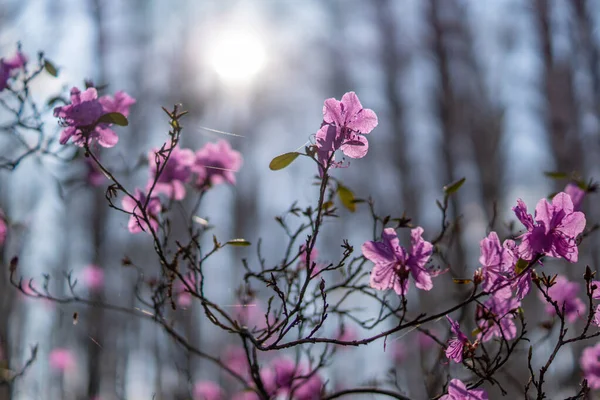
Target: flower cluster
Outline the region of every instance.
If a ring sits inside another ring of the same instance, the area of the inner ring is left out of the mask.
[[[118,136],[111,128],[112,124],[98,121],[103,115],[115,112],[128,117],[130,107],[136,100],[124,92],[120,91],[115,94],[114,98],[108,95],[99,98],[96,88],[91,87],[82,92],[74,86],[70,91],[71,104],[54,108],[54,116],[60,118],[65,128],[61,133],[59,141],[64,145],[71,139],[75,145],[82,147],[95,141],[103,147],[114,147],[118,141]]]

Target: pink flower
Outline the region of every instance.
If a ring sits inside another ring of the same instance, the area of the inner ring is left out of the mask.
[[[598,305],[594,313],[592,323],[597,326],[600,327],[600,305]]]
[[[431,276],[425,267],[432,253],[433,245],[422,238],[423,228],[418,227],[411,230],[411,248],[410,253],[399,245],[399,241],[394,228],[386,228],[382,235],[382,242],[369,241],[363,244],[362,249],[363,255],[375,264],[370,276],[370,286],[379,290],[394,289],[398,295],[406,295],[408,288],[408,278],[410,273],[413,277],[417,288],[428,291],[433,287]]]
[[[401,340],[397,340],[392,343],[392,358],[396,364],[400,364],[405,361],[408,355],[408,350],[404,342],[400,341]]]
[[[248,378],[249,376],[249,366],[248,359],[245,352],[243,348],[230,346],[225,350],[224,359],[224,363],[229,369],[242,376]]]
[[[482,306],[478,305],[476,312],[477,325],[480,332],[476,338],[484,343],[495,337],[502,337],[506,340],[510,340],[516,338],[517,329],[514,320],[514,313],[520,306],[520,301],[512,297],[511,289],[507,287],[497,291],[491,296],[488,299]]]
[[[131,233],[138,233],[144,231],[149,232],[147,223],[144,219],[142,210],[138,206],[137,202],[129,196],[125,196],[122,201],[122,209],[131,214],[128,224],[128,228]],[[148,203],[146,210],[150,225],[155,232],[158,228],[158,216],[162,208],[160,201],[157,197],[152,197]],[[134,197],[143,207],[146,201],[146,195],[137,188],[135,191]]]
[[[102,147],[113,147],[118,141],[118,137],[114,131],[109,127],[113,124],[105,123],[97,123],[98,119],[103,115],[111,112],[115,112],[115,107],[124,115],[128,114],[128,108],[133,100],[123,92],[119,97],[127,96],[128,100],[124,100],[117,105],[107,95],[99,99],[95,88],[89,88],[82,92],[74,86],[71,90],[71,104],[54,108],[54,116],[60,118],[65,128],[61,133],[59,142],[64,145],[72,138],[75,145],[83,147],[86,142],[97,141]]]
[[[353,328],[345,325],[342,325],[336,335],[335,339],[339,341],[346,342],[350,342],[354,341],[358,339],[357,331]],[[341,349],[351,349],[354,347],[350,346],[350,347],[340,345]]]
[[[200,381],[195,384],[193,390],[193,400],[219,400],[224,399],[225,396],[223,391],[220,386],[215,383],[211,381]]]
[[[267,326],[265,318],[265,312],[263,308],[256,302],[250,303],[238,304],[234,306],[234,317],[240,325],[245,326],[249,328],[260,330],[266,328]]]
[[[293,392],[293,400],[317,400],[321,398],[320,395],[322,389],[323,383],[322,379],[317,373],[313,373],[301,365],[296,365],[293,360],[286,357],[281,357],[273,361],[270,366],[261,371],[261,376],[265,389],[270,395],[275,396],[285,395]]]
[[[480,264],[483,266],[482,270],[484,282],[483,283],[483,290],[490,292],[503,285],[511,275],[514,275],[514,266],[517,260],[511,249],[514,248],[514,242],[508,240],[501,244],[496,232],[490,232],[490,234],[480,242],[480,249],[481,255],[479,259]]]
[[[588,386],[592,389],[600,389],[600,342],[594,346],[585,348],[582,353],[580,360],[580,366],[583,371],[585,378],[588,382]]]
[[[119,91],[115,93],[114,98],[108,95],[100,97],[98,101],[99,101],[103,108],[104,113],[111,113],[115,112],[123,114],[126,117],[128,117],[131,105],[135,104],[136,100],[123,91]]]
[[[468,390],[465,385],[461,380],[457,379],[452,379],[449,384],[448,389],[448,393],[440,398],[440,400],[488,400],[488,396],[486,392],[482,389],[474,389]]]
[[[104,283],[104,273],[103,269],[98,266],[92,264],[85,267],[82,272],[83,274],[83,280],[87,287],[93,290],[97,290],[102,288]]]
[[[226,182],[232,185],[236,183],[235,173],[239,170],[242,164],[242,157],[240,153],[232,149],[227,141],[220,140],[216,143],[208,143],[196,152],[194,165],[192,167],[192,171],[197,175],[195,185],[200,189]]]
[[[445,353],[447,358],[457,363],[461,363],[463,358],[463,352],[465,344],[469,343],[469,341],[465,334],[460,330],[459,323],[453,320],[448,316],[446,316],[451,326],[451,330],[455,336],[449,340]]]
[[[49,356],[49,362],[51,367],[55,369],[59,370],[63,372],[71,369],[75,367],[75,360],[70,350],[63,348],[56,348],[52,350]]]
[[[0,247],[3,245],[6,239],[7,233],[7,226],[4,215],[1,209],[0,210]]]
[[[12,58],[6,59],[0,58],[0,91],[2,91],[8,87],[8,81],[14,73],[14,71],[23,67],[27,61],[26,56],[22,53],[18,51]]]
[[[318,159],[322,169],[326,169],[330,158],[336,150],[341,149],[344,154],[351,158],[362,158],[368,153],[368,141],[364,135],[369,134],[378,124],[377,116],[372,110],[363,108],[358,98],[354,92],[349,92],[343,95],[341,101],[331,98],[325,100],[323,111],[323,123],[316,135],[316,139],[318,151]]]
[[[183,281],[178,280],[175,284],[177,300],[177,304],[183,307],[189,307],[192,303],[193,298]],[[193,288],[196,286],[195,278],[192,274],[188,274],[185,278],[186,283]]]
[[[573,203],[573,207],[575,211],[581,211],[581,205],[586,194],[586,191],[582,189],[577,185],[572,183],[568,183],[563,191],[570,196]]]
[[[527,232],[520,236],[521,242],[518,248],[519,256],[526,260],[531,260],[538,254],[543,254],[552,257],[562,257],[573,263],[578,261],[578,250],[576,240],[577,236],[582,233],[586,223],[584,214],[578,211],[574,211],[573,202],[568,194],[561,192],[554,197],[551,204],[545,199],[541,199],[536,206],[535,219],[528,213],[525,204],[518,198],[517,205],[513,209],[517,217],[527,228]]]
[[[576,295],[579,291],[579,284],[575,282],[571,282],[563,276],[558,276],[556,279],[555,284],[548,289],[548,295],[553,301],[557,302],[560,309],[564,308],[565,318],[572,324],[580,315],[584,315],[586,308],[584,302]],[[546,303],[545,310],[549,315],[555,315],[556,311],[553,305],[546,301],[546,299],[540,291],[539,298]]]
[[[314,263],[314,268],[312,272],[312,276],[317,275],[321,269],[325,264],[317,263],[316,260],[318,257],[319,253],[317,249],[314,247],[311,253],[310,261],[311,267]],[[297,267],[299,270],[306,269],[306,245],[302,245],[300,248],[300,252],[298,258],[298,262]]]
[[[88,184],[94,187],[97,187],[103,184],[107,179],[103,172],[99,168],[93,160],[89,158],[85,158],[85,164],[87,168],[87,173],[86,180]]]
[[[194,162],[195,157],[193,152],[188,149],[182,149],[175,147],[172,151],[170,156],[165,166],[163,167],[165,160],[166,152],[159,152],[159,149],[154,149],[149,153],[150,177],[146,190],[149,191],[155,179],[158,169],[162,167],[162,172],[154,187],[154,193],[163,193],[176,200],[181,200],[185,197],[186,191],[184,184],[191,178],[191,168]]]

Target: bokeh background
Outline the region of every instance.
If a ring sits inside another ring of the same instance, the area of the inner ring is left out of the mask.
[[[130,127],[119,129],[120,144],[101,155],[131,188],[145,185],[147,174],[142,157],[167,138],[168,122],[160,107],[181,103],[186,111],[182,145],[195,150],[208,141],[226,138],[245,157],[235,187],[216,187],[207,197],[198,214],[214,223],[218,238],[244,237],[254,243],[262,236],[264,250],[276,264],[283,242],[273,217],[282,213],[296,198],[303,205],[316,200],[315,165],[301,158],[284,171],[272,172],[267,167],[272,157],[307,145],[321,124],[323,100],[355,90],[364,106],[377,112],[380,124],[369,136],[370,154],[333,173],[362,198],[373,197],[381,214],[399,216],[405,213],[432,238],[439,230],[440,214],[435,204],[445,184],[465,176],[466,182],[452,203],[452,216],[461,216],[460,231],[451,253],[452,276],[470,276],[478,265],[479,243],[492,225],[502,234],[508,234],[507,223],[514,219],[510,210],[519,196],[533,209],[537,200],[563,188],[567,181],[553,181],[543,171],[575,173],[584,179],[600,177],[600,29],[600,1],[592,0],[126,0],[0,0],[0,56],[12,56],[18,40],[32,60],[40,49],[61,69],[58,79],[47,76],[35,82],[35,95],[41,102],[89,79],[99,85],[108,84],[108,94],[123,89],[138,100],[130,115]],[[16,370],[28,356],[30,345],[40,344],[35,366],[2,399],[87,399],[99,392],[102,399],[187,399],[197,379],[214,379],[227,386],[221,375],[203,361],[189,357],[152,324],[107,311],[48,303],[25,298],[7,284],[6,267],[0,277],[0,343],[5,364]],[[9,240],[2,252],[5,264],[15,253],[21,256],[20,273],[41,283],[43,273],[51,276],[50,288],[58,295],[65,292],[64,274],[71,270],[76,277],[91,263],[105,269],[105,288],[89,296],[136,307],[132,287],[136,275],[120,265],[125,254],[154,275],[159,269],[147,236],[127,233],[127,217],[107,208],[103,190],[74,184],[86,174],[83,163],[64,164],[48,158],[30,157],[13,172],[0,171],[0,205],[11,221]],[[347,238],[357,248],[371,237],[369,213],[364,205],[353,215],[342,209],[340,221],[328,225],[318,246],[324,262],[339,259],[341,238]],[[395,360],[378,344],[340,354],[343,361],[326,374],[333,388],[360,367],[363,381],[384,376]],[[213,259],[213,294],[225,304],[232,301],[240,274],[240,258],[254,256],[250,250],[226,250]],[[418,398],[434,395],[424,378],[428,356],[418,351],[395,366],[408,395]],[[563,349],[551,372],[553,391],[574,391],[581,374],[577,366],[581,345]],[[221,351],[231,342],[199,322],[199,310],[192,307],[181,315],[194,342]],[[594,236],[584,244],[578,265],[553,264],[571,278],[580,278],[585,264],[597,265],[597,240]],[[49,367],[49,353],[56,348],[67,348],[74,354],[76,367],[63,374]],[[448,286],[428,297],[414,294],[411,300],[425,309],[440,307],[434,302],[457,290]],[[593,196],[583,203],[590,224],[599,219]],[[526,363],[510,365],[518,383],[524,383]],[[58,134],[60,128],[48,112],[47,134]],[[541,310],[539,300],[531,295],[524,306]],[[536,319],[531,326],[533,338],[556,334],[536,330]],[[443,320],[430,328],[447,333]],[[71,320],[74,309],[80,313],[77,325]],[[9,143],[0,152],[11,152]]]

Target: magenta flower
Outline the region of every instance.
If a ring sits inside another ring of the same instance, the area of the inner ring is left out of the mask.
[[[3,245],[6,239],[7,235],[7,226],[5,218],[3,213],[1,209],[0,210],[0,247]]]
[[[586,308],[585,304],[577,295],[579,291],[579,284],[575,282],[571,282],[563,276],[558,276],[556,279],[555,284],[548,289],[548,295],[553,301],[557,302],[560,309],[564,308],[565,318],[572,324],[580,315],[584,315]],[[554,307],[551,303],[547,302],[545,298],[541,292],[539,292],[539,296],[542,301],[546,302],[545,309],[546,312],[551,315],[556,315],[556,311]]]
[[[405,343],[399,340],[397,340],[392,343],[392,358],[396,364],[400,364],[405,361],[409,354],[409,352]]]
[[[103,108],[104,113],[111,113],[115,112],[123,114],[126,117],[128,117],[131,106],[136,103],[136,100],[123,91],[119,91],[115,93],[114,97],[107,95],[100,97],[98,101],[99,101]]]
[[[186,195],[185,183],[191,178],[191,170],[195,157],[193,152],[188,149],[182,149],[175,147],[172,151],[170,156],[166,164],[163,169],[164,160],[167,155],[159,152],[159,149],[155,149],[149,153],[150,175],[146,190],[149,191],[156,178],[157,171],[162,168],[162,172],[157,181],[154,187],[154,193],[163,193],[176,200],[182,200]]]
[[[243,377],[249,378],[249,365],[247,355],[242,347],[237,347],[231,346],[226,349],[224,354],[223,361],[226,367]]]
[[[463,352],[465,344],[470,343],[466,336],[460,329],[459,323],[453,320],[448,316],[446,316],[451,326],[451,330],[455,336],[449,340],[445,353],[447,358],[457,363],[461,363],[463,358]]]
[[[415,286],[420,289],[428,291],[433,287],[431,276],[425,267],[432,253],[433,245],[422,238],[423,228],[418,227],[411,230],[411,248],[410,252],[401,247],[394,228],[386,228],[383,233],[381,242],[368,241],[362,245],[362,252],[364,256],[375,264],[370,276],[370,286],[379,290],[393,289],[399,295],[406,295],[408,288],[408,278],[410,273],[415,281]]]
[[[90,264],[83,269],[82,274],[83,280],[87,287],[92,290],[98,290],[102,288],[104,283],[104,273],[103,269],[96,265]]]
[[[12,58],[6,59],[0,58],[0,91],[2,91],[8,87],[8,81],[11,77],[15,71],[23,67],[27,61],[26,57],[22,52],[17,52]]]
[[[138,233],[144,231],[149,232],[147,223],[144,219],[142,210],[138,206],[137,202],[129,196],[125,196],[122,201],[122,206],[123,210],[131,214],[128,224],[128,228],[131,233]],[[157,197],[152,197],[149,201],[146,210],[145,210],[149,220],[151,228],[155,231],[157,230],[159,225],[158,220],[158,216],[162,208],[160,201]],[[143,207],[146,201],[146,194],[137,188],[135,191],[134,197]]]
[[[195,161],[192,167],[192,171],[197,174],[196,181],[196,186],[201,189],[210,186],[216,185],[225,182],[234,185],[236,182],[235,174],[240,168],[242,164],[242,157],[240,153],[232,149],[226,140],[220,140],[216,143],[208,143],[195,153]]]
[[[93,187],[97,187],[103,184],[107,179],[103,172],[100,169],[95,162],[95,161],[88,157],[84,161],[87,168],[86,182]]]
[[[261,376],[266,391],[271,395],[276,397],[284,395],[293,394],[292,398],[295,400],[317,400],[321,398],[320,394],[323,386],[323,382],[320,376],[316,373],[312,373],[303,366],[294,364],[294,361],[286,357],[281,357],[273,361],[270,366],[261,371]]]
[[[75,365],[75,360],[70,350],[63,348],[56,348],[50,352],[49,357],[49,362],[51,367],[55,369],[59,370],[63,372],[72,369]]]
[[[341,101],[331,98],[325,100],[323,111],[323,123],[316,135],[316,143],[318,150],[318,159],[322,169],[328,168],[327,164],[333,153],[339,149],[347,156],[351,158],[362,158],[368,153],[368,141],[364,135],[369,134],[378,124],[377,116],[372,110],[363,108],[358,98],[354,92],[349,92],[343,95]]]
[[[225,398],[224,392],[221,387],[215,383],[211,381],[199,381],[194,385],[193,392],[193,400],[220,400]]]
[[[594,346],[585,348],[582,353],[580,360],[580,366],[583,371],[585,378],[588,382],[588,386],[592,389],[600,389],[600,342]]]
[[[482,306],[478,305],[476,312],[476,321],[479,331],[477,339],[485,343],[495,337],[503,338],[509,340],[516,338],[517,329],[514,320],[514,313],[520,306],[520,301],[512,297],[511,289],[507,287],[497,291],[491,296],[488,299]]]
[[[461,380],[457,379],[452,379],[449,384],[448,389],[448,393],[440,398],[440,400],[488,400],[488,396],[486,392],[482,389],[474,389],[468,390],[465,385]]]
[[[600,327],[600,305],[598,305],[594,313],[592,323],[597,326]]]
[[[183,307],[187,307],[191,306],[193,298],[185,283],[190,287],[195,288],[196,284],[194,274],[193,276],[191,273],[184,277],[185,282],[179,280],[175,283],[175,287],[177,298],[177,304]]]
[[[483,289],[488,292],[492,292],[506,282],[509,277],[514,274],[514,266],[517,260],[512,250],[514,246],[514,242],[508,240],[501,244],[496,232],[490,232],[489,236],[480,241],[480,250],[481,254],[479,261],[482,266],[483,280]]]
[[[578,262],[578,252],[576,240],[577,236],[582,233],[586,223],[584,214],[578,211],[574,211],[573,202],[568,194],[561,192],[554,197],[551,204],[545,199],[541,199],[536,206],[535,219],[528,213],[525,205],[519,198],[516,205],[513,209],[517,217],[527,228],[527,232],[520,236],[521,242],[518,248],[519,256],[526,260],[532,260],[538,253],[553,257],[562,257],[571,262]]]
[[[581,205],[586,194],[586,191],[582,189],[577,185],[572,183],[568,183],[563,191],[568,194],[571,198],[573,204],[573,208],[576,212],[581,210]]]
[[[103,115],[111,112],[115,112],[115,107],[124,115],[128,114],[128,108],[131,103],[135,101],[121,91],[119,97],[127,96],[128,100],[121,102],[117,107],[108,95],[98,100],[96,88],[89,88],[82,92],[74,86],[71,90],[71,104],[54,108],[54,116],[60,118],[65,128],[61,133],[59,142],[64,145],[71,139],[76,146],[83,147],[86,142],[97,141],[102,147],[113,147],[118,141],[118,137],[114,131],[110,128],[113,124],[103,123],[97,123],[98,119]]]

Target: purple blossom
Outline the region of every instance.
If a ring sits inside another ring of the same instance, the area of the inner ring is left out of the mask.
[[[270,366],[261,371],[261,376],[265,388],[268,393],[273,396],[277,396],[293,394],[292,398],[295,400],[317,400],[321,398],[320,394],[323,386],[323,382],[321,378],[317,373],[313,373],[303,366],[295,364],[294,361],[286,357],[281,357],[273,361]]]
[[[49,363],[51,367],[58,370],[63,372],[74,368],[76,364],[75,359],[71,351],[65,348],[55,348],[50,352],[49,357]]]
[[[94,187],[98,187],[98,186],[102,185],[107,178],[101,170],[97,165],[95,161],[89,157],[84,160],[87,169],[87,173],[86,180],[88,184]]]
[[[451,326],[451,330],[455,336],[449,340],[445,353],[447,358],[457,363],[461,363],[463,358],[463,352],[465,344],[469,343],[469,341],[465,334],[460,330],[459,323],[453,320],[448,316],[446,316]]]
[[[208,143],[196,152],[195,160],[191,170],[197,175],[196,182],[196,186],[201,189],[210,186],[216,185],[224,182],[234,185],[236,182],[235,173],[239,170],[242,164],[242,157],[240,153],[232,149],[227,141],[220,140],[216,143]]]
[[[585,378],[588,382],[588,386],[592,389],[600,389],[600,342],[594,346],[585,348],[582,353],[580,360],[580,365],[583,371]]]
[[[482,306],[478,305],[476,312],[477,325],[480,332],[476,338],[482,342],[486,342],[490,340],[494,337],[504,338],[506,340],[510,340],[516,338],[517,329],[514,321],[514,317],[513,313],[520,307],[520,301],[513,297],[510,287],[506,287],[495,292]]]
[[[154,187],[154,193],[164,193],[170,198],[177,200],[181,200],[185,197],[186,191],[184,184],[190,179],[192,166],[195,159],[194,153],[188,149],[181,149],[178,147],[174,147],[166,164],[163,169],[166,155],[165,151],[160,153],[159,149],[154,149],[149,153],[150,175],[146,190],[149,191],[153,184],[158,170],[163,168],[161,173]]]
[[[7,233],[7,226],[5,218],[3,213],[1,209],[0,210],[0,245],[1,247],[4,243],[6,239]]]
[[[114,97],[119,99],[118,103],[107,95],[99,99],[95,88],[89,88],[82,92],[74,86],[71,90],[71,104],[54,108],[54,116],[60,118],[65,127],[61,134],[59,142],[64,145],[72,138],[75,145],[83,147],[86,141],[97,141],[102,147],[113,147],[118,141],[118,137],[114,131],[109,127],[113,124],[103,123],[96,123],[102,115],[112,112],[119,112],[127,116],[129,110],[129,106],[135,102],[131,97],[122,92]]]
[[[131,233],[138,233],[144,231],[148,231],[148,225],[144,219],[142,211],[140,210],[136,201],[130,197],[128,196],[123,198],[122,203],[123,210],[131,214],[128,224],[128,228]],[[160,201],[157,197],[152,197],[148,203],[146,210],[149,219],[150,225],[155,232],[158,228],[158,215],[161,211],[162,207]],[[137,188],[135,191],[134,198],[144,205],[146,201],[146,194]]]
[[[597,326],[600,327],[600,305],[598,305],[594,313],[592,323]]]
[[[433,245],[422,238],[423,228],[418,227],[411,230],[411,248],[409,252],[399,245],[397,234],[393,228],[386,228],[383,233],[381,242],[370,241],[363,244],[362,249],[363,255],[375,264],[370,276],[370,286],[379,290],[393,289],[399,295],[406,295],[408,288],[408,278],[410,273],[413,277],[417,288],[428,291],[433,287],[431,276],[425,267],[432,253]]]
[[[343,95],[341,101],[331,98],[325,100],[323,111],[323,123],[316,135],[316,142],[318,150],[318,159],[322,169],[326,169],[329,161],[335,151],[339,149],[347,156],[353,158],[363,158],[368,151],[368,141],[364,135],[369,134],[378,124],[377,116],[372,110],[363,108],[358,98],[354,92],[349,92]]]
[[[571,198],[573,205],[574,211],[581,211],[581,205],[586,194],[586,191],[582,189],[577,185],[572,183],[568,183],[563,191],[568,194]]]
[[[104,113],[114,113],[112,112],[120,113],[127,117],[129,116],[129,110],[131,106],[136,103],[135,99],[123,91],[119,91],[115,93],[114,97],[107,95],[100,97],[99,101],[103,108]]]
[[[461,380],[457,379],[452,379],[449,384],[448,389],[448,393],[440,398],[440,400],[488,400],[488,396],[486,392],[482,389],[467,389],[465,384]]]
[[[104,284],[104,270],[100,267],[96,265],[90,264],[85,267],[82,272],[82,277],[85,284],[90,290],[97,291],[101,290]]]
[[[220,400],[225,398],[224,393],[221,387],[214,382],[210,381],[199,381],[194,385],[193,392],[193,400]]]
[[[18,51],[12,58],[6,59],[0,58],[0,91],[2,91],[8,87],[8,81],[16,70],[23,67],[27,61],[26,56],[22,53]]]
[[[598,281],[594,280],[590,282],[590,289],[592,294],[592,298],[595,299],[600,299],[600,281]]]
[[[509,277],[514,274],[514,266],[517,260],[512,250],[514,247],[514,241],[506,240],[502,246],[496,232],[490,232],[489,236],[480,241],[480,250],[481,254],[479,261],[482,266],[483,280],[483,289],[488,292],[491,292],[506,282]]]
[[[527,209],[522,200],[518,199],[517,204],[513,209],[517,217],[527,228],[527,232],[520,236],[521,242],[518,248],[519,256],[528,261],[533,259],[538,253],[553,257],[562,257],[571,262],[578,262],[578,252],[576,240],[577,236],[582,233],[586,223],[584,214],[578,211],[574,211],[573,202],[568,194],[561,192],[554,197],[551,204],[545,199],[541,199],[536,206],[535,215],[535,222],[531,215],[527,213]]]
[[[572,323],[581,315],[585,313],[586,308],[585,304],[577,295],[580,289],[579,284],[575,282],[571,282],[563,276],[558,276],[556,279],[555,284],[548,289],[548,295],[553,301],[557,302],[560,309],[564,308],[564,315],[569,322]],[[547,301],[543,294],[539,291],[539,296],[542,301],[546,302],[545,309],[546,312],[551,315],[556,315],[555,307]]]

